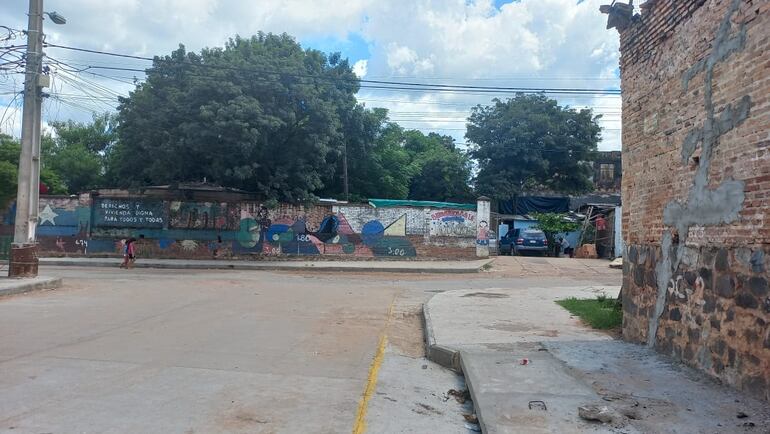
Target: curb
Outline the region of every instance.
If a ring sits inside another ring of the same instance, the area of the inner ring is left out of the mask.
[[[447,274],[461,274],[480,273],[484,267],[491,263],[493,259],[483,263],[476,267],[458,268],[444,268],[440,269],[427,267],[421,268],[405,267],[368,268],[340,266],[316,266],[315,264],[303,266],[282,265],[278,266],[265,263],[254,264],[249,262],[237,263],[230,262],[218,264],[205,264],[195,263],[195,259],[185,263],[139,262],[135,264],[134,268],[214,270],[288,271],[305,271],[310,270],[320,272],[355,272],[364,273],[375,272],[398,273]],[[51,266],[71,266],[117,268],[120,261],[95,261],[86,263],[57,258],[41,258],[40,265]]]
[[[425,302],[422,309],[423,317],[424,335],[426,347],[426,357],[430,360],[446,368],[450,369],[459,373],[463,373],[461,365],[460,353],[450,348],[436,344],[435,336],[433,331],[433,327],[429,311],[428,302]]]
[[[484,422],[481,409],[477,404],[476,394],[471,379],[464,372],[468,372],[463,360],[461,351],[444,346],[436,344],[432,321],[430,315],[429,300],[422,305],[423,321],[427,358],[433,362],[458,373],[464,375],[466,385],[470,394],[471,401],[473,402],[474,409],[482,434],[489,432]]]
[[[484,414],[482,410],[481,406],[477,405],[477,395],[473,385],[472,376],[464,374],[466,386],[467,386],[473,406],[475,415],[482,434],[486,434],[490,433],[489,429],[484,421]],[[463,373],[468,372],[460,352],[458,352],[458,356],[460,363],[461,368]]]
[[[45,278],[45,280],[38,280],[30,282],[25,282],[24,279],[18,279],[19,284],[5,289],[0,289],[0,297],[10,295],[20,294],[35,291],[56,289],[62,285],[62,278]]]

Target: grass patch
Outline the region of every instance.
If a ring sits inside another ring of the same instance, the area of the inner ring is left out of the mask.
[[[555,302],[573,314],[578,316],[592,327],[596,329],[603,329],[603,330],[616,328],[622,326],[622,312],[621,303],[614,299],[605,297],[607,295],[601,295],[594,299],[585,299],[569,298]]]

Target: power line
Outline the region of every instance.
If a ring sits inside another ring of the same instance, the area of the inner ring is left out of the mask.
[[[510,95],[522,93],[538,93],[556,95],[569,95],[573,98],[579,97],[583,98],[587,97],[594,98],[602,96],[611,96],[616,97],[620,95],[613,90],[606,91],[586,89],[562,89],[528,88],[493,88],[485,89],[477,87],[472,88],[466,87],[450,88],[437,85],[408,83],[407,84],[415,87],[392,85],[373,85],[371,80],[359,85],[358,88],[389,91],[422,92],[420,93],[434,92],[446,94],[481,95],[485,96],[494,95]],[[119,71],[140,72],[145,73],[144,69],[94,65],[87,65],[76,72],[85,72],[89,69],[99,69]],[[292,74],[285,74],[277,72],[267,72],[267,74],[278,75],[286,75],[294,77],[305,77],[330,81],[341,81],[349,83],[353,83],[352,79]],[[240,68],[222,67],[222,69],[244,72],[258,73],[261,71]],[[216,79],[219,77],[197,74],[190,74],[190,76],[211,79]],[[195,65],[186,63],[180,65],[216,68],[216,65]],[[257,79],[269,82],[278,82],[262,76]]]
[[[14,96],[9,102],[6,106],[6,107],[3,113],[2,117],[0,117],[0,126],[2,126],[9,108],[15,103],[18,97],[18,96],[22,94],[22,92],[16,92]]]
[[[45,46],[56,48],[117,57],[158,62],[170,62],[188,66],[271,74],[286,76],[348,82],[353,83],[362,83],[360,87],[376,89],[401,90],[428,89],[432,91],[439,91],[443,90],[456,92],[463,91],[486,92],[533,93],[580,94],[620,95],[620,89],[594,89],[572,88],[541,88],[488,86],[454,85],[406,82],[337,77],[312,76],[308,74],[290,73],[249,68],[250,69],[220,65],[183,63],[159,57],[152,58],[144,56],[139,56],[73,47],[55,44],[48,44]],[[144,72],[144,70],[129,68],[89,65],[88,68],[125,71]]]

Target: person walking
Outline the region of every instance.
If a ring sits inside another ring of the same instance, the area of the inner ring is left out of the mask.
[[[132,268],[133,264],[135,261],[135,246],[134,244],[137,240],[132,237],[125,240],[124,245],[124,260],[120,267],[128,269]]]
[[[569,241],[564,237],[563,236],[560,240],[560,245],[563,253],[571,258],[573,257],[573,250],[570,245]]]

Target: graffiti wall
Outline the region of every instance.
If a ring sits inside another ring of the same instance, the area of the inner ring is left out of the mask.
[[[431,256],[431,248],[440,245],[456,248],[453,254],[461,255],[464,248],[471,257],[476,233],[476,214],[472,211],[410,207],[374,207],[367,205],[304,205],[281,204],[269,208],[260,202],[209,202],[166,200],[138,197],[91,197],[86,194],[79,197],[41,197],[38,239],[42,254],[57,255],[121,255],[123,240],[130,237],[138,238],[138,255],[146,257],[198,258],[245,256],[322,255],[373,257],[408,257]],[[12,224],[12,219],[5,218],[5,230]]]
[[[434,236],[453,237],[476,237],[476,213],[472,211],[448,210],[443,209],[430,212],[430,235]]]

